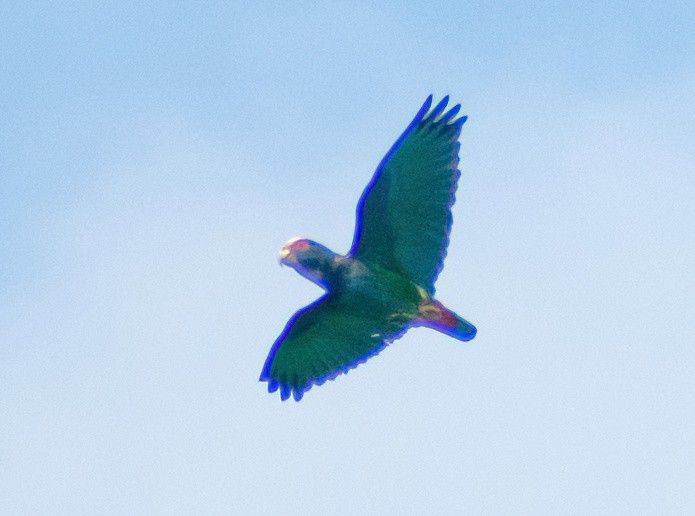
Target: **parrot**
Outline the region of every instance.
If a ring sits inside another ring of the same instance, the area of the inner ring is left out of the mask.
[[[447,110],[449,99],[448,95],[432,108],[433,98],[430,94],[411,122],[382,159],[357,204],[355,232],[348,254],[341,255],[310,239],[292,238],[280,250],[279,261],[326,291],[320,298],[295,313],[272,345],[258,381],[266,382],[270,394],[279,390],[282,402],[293,396],[298,402],[313,385],[321,385],[354,368],[377,354],[412,327],[428,327],[461,341],[469,341],[475,337],[477,330],[475,326],[447,308],[435,296],[435,282],[443,267],[453,220],[451,211],[459,177],[459,135],[468,116],[457,116],[461,107],[459,103]]]

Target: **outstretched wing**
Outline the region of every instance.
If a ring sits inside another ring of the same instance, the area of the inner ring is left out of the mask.
[[[364,261],[374,263],[404,275],[433,295],[435,280],[442,268],[452,224],[451,208],[459,176],[458,165],[459,135],[466,116],[453,120],[461,105],[455,106],[445,113],[448,96],[429,112],[432,100],[431,94],[411,123],[382,160],[358,203],[356,229],[350,254]]]
[[[314,384],[320,385],[353,368],[379,352],[391,341],[401,336],[406,329],[399,323],[373,313],[361,313],[358,307],[348,306],[328,294],[295,313],[271,348],[260,376],[260,381],[267,381],[269,393],[280,389],[282,401],[288,399],[292,393],[298,402],[304,394]]]

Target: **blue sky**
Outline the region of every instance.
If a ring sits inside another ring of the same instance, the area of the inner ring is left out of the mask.
[[[695,192],[695,9],[691,2],[601,2],[436,2],[384,3],[300,2],[242,6],[236,1],[173,7],[170,3],[20,3],[0,8],[0,461],[0,514],[27,514],[581,514],[688,513],[695,505],[695,319],[695,213],[691,205]],[[462,172],[447,263],[438,283],[438,297],[480,329],[475,341],[463,344],[426,329],[413,330],[367,364],[291,403],[282,403],[256,381],[270,346],[292,312],[319,296],[318,288],[277,263],[277,252],[288,238],[302,234],[344,253],[352,240],[355,205],[376,165],[429,94],[450,94],[470,117],[462,134]]]

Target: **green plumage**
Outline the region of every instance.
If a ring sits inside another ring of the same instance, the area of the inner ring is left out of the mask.
[[[334,372],[344,372],[361,359],[365,360],[383,347],[386,340],[392,340],[418,313],[418,303],[422,300],[417,287],[406,278],[377,266],[366,268],[357,260],[342,257],[335,260],[320,260],[326,264],[323,274],[332,279],[332,293],[323,297],[316,305],[288,325],[288,333],[274,358],[270,372],[272,378],[296,391],[313,379],[330,376]],[[322,248],[317,245],[312,249],[315,254]],[[323,247],[326,257],[331,252]]]
[[[431,96],[410,125],[382,161],[360,200],[357,210],[357,226],[351,250],[346,256],[339,256],[318,243],[305,239],[289,241],[281,253],[281,261],[326,290],[326,295],[298,312],[292,317],[270,351],[260,379],[268,382],[270,392],[280,389],[283,401],[293,393],[298,401],[313,384],[319,384],[349,370],[374,355],[412,326],[429,326],[461,340],[471,340],[476,328],[433,299],[435,280],[441,269],[452,223],[451,209],[458,176],[458,136],[465,117],[450,121],[458,111],[458,105],[442,116],[448,97],[428,113]]]
[[[403,321],[388,318],[388,314],[381,312],[367,312],[359,304],[342,302],[338,297],[327,297],[296,321],[276,355],[271,370],[271,376],[280,383],[288,386],[296,391],[307,384],[310,380],[329,376],[333,372],[342,372],[359,357],[366,357],[382,346],[385,338],[394,334],[401,329]]]
[[[434,284],[444,256],[452,221],[450,208],[453,203],[458,175],[457,169],[459,144],[456,140],[460,129],[460,124],[435,123],[429,118],[420,122],[383,165],[382,172],[362,206],[362,231],[358,245],[353,250],[354,256],[367,262],[372,262],[401,273],[432,294],[434,290]]]

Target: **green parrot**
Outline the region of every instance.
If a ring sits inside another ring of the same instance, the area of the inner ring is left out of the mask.
[[[358,203],[356,227],[351,248],[346,255],[340,255],[309,239],[291,239],[280,251],[280,263],[287,265],[325,290],[322,297],[294,314],[272,346],[261,373],[260,381],[268,382],[269,393],[279,390],[282,401],[293,395],[298,402],[307,390],[350,370],[380,352],[386,345],[402,336],[410,327],[423,326],[432,328],[462,341],[472,340],[477,328],[436,301],[434,283],[442,269],[452,224],[451,210],[460,173],[458,169],[459,135],[467,116],[456,117],[460,109],[458,104],[447,111],[448,95],[431,110],[432,99],[430,95],[409,125],[381,161]]]

